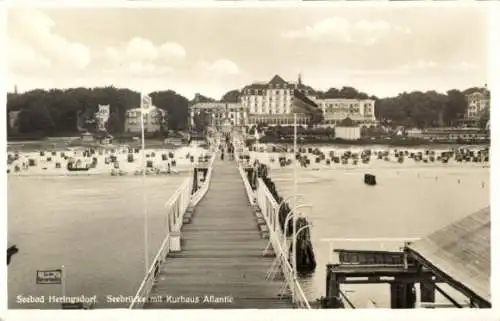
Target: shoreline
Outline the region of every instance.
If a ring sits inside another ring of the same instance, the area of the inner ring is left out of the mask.
[[[321,139],[317,140],[298,140],[296,145],[319,146],[355,146],[359,147],[366,146],[382,146],[406,148],[440,148],[448,146],[454,146],[452,147],[463,146],[471,147],[476,146],[482,146],[489,147],[492,143],[489,141],[460,141],[438,142],[433,142],[426,140],[415,140],[411,139],[405,140],[396,140],[392,139],[386,140],[372,140],[368,139],[352,140],[330,139]],[[254,139],[246,139],[245,142],[252,145],[256,144],[279,145],[293,145],[293,139],[279,139],[262,137],[258,142]]]

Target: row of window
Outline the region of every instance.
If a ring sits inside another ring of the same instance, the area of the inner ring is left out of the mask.
[[[249,100],[247,101],[251,103],[257,101],[267,101],[268,103],[271,101],[285,101],[292,100],[292,96],[268,96],[266,100],[266,98],[262,98],[258,99],[259,97],[252,96]]]
[[[235,114],[232,113],[228,115],[229,114],[221,114],[217,113],[212,115],[216,118],[224,118],[228,117],[228,116],[232,118],[234,117],[239,118],[243,118],[244,116],[245,115],[241,115],[237,113]]]
[[[282,89],[278,90],[264,89],[253,89],[249,90],[244,91],[244,97],[247,96],[251,97],[254,96],[278,95],[292,95],[294,90],[295,89]],[[308,95],[310,91],[307,90],[303,92],[305,93],[304,94]]]
[[[326,113],[329,113],[340,112],[338,111],[354,114],[354,113],[359,114],[360,112],[360,110],[358,109],[344,109],[342,110],[330,108],[325,110]]]
[[[224,108],[220,108],[202,109],[194,109],[190,112],[194,114],[197,113],[198,113],[202,110],[205,110],[205,112],[210,113],[215,113],[220,112],[218,113],[225,112],[236,112],[236,113],[240,112],[244,112],[244,108],[242,107],[240,108],[228,108],[230,109]]]
[[[251,112],[254,114],[263,114],[278,115],[287,114],[289,113],[283,110],[255,110]]]
[[[254,96],[263,96],[274,97],[279,96],[288,97],[292,95],[293,94],[293,90],[280,90],[272,91],[274,90],[270,90],[266,91],[261,91],[261,93],[253,94],[248,94],[245,96],[242,97],[250,99],[257,98]]]
[[[293,120],[281,119],[255,119],[252,121],[256,124],[263,125],[270,124],[289,125],[293,125]],[[306,119],[297,119],[297,124],[300,125],[306,125],[310,122]]]
[[[127,113],[126,116],[128,118],[135,118],[139,119],[141,118],[141,114],[138,112],[134,112],[132,113]],[[160,113],[147,113],[149,114],[144,114],[144,119],[151,118],[149,117],[154,118],[158,117],[163,114]]]
[[[148,124],[155,125],[160,125],[162,122],[160,120],[156,119],[151,119],[148,123],[147,119],[144,119],[143,123],[146,125]],[[127,119],[127,124],[131,125],[140,124],[140,120],[134,119],[129,119],[128,121]]]

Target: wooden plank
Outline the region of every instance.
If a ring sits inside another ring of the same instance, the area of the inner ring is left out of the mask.
[[[214,163],[212,180],[207,194],[198,205],[189,225],[184,226],[182,230],[183,251],[176,253],[170,253],[166,263],[162,267],[157,281],[151,292],[151,299],[171,296],[182,297],[201,297],[212,295],[219,298],[228,296],[232,302],[208,302],[202,303],[184,302],[174,302],[165,299],[147,303],[145,308],[190,309],[234,309],[293,308],[290,299],[280,299],[280,291],[282,287],[282,280],[265,280],[274,258],[262,256],[268,241],[261,238],[261,233],[258,227],[253,207],[249,204],[244,186],[235,163],[217,159]]]

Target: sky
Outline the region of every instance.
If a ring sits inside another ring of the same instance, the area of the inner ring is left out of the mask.
[[[296,81],[300,72],[304,83],[322,91],[332,87],[352,86],[371,95],[382,97],[396,95],[402,91],[463,89],[474,86],[481,86],[488,82],[489,38],[489,10],[484,7],[351,7],[322,8],[65,8],[10,8],[7,16],[8,50],[8,91],[13,91],[15,85],[21,92],[37,88],[56,88],[105,86],[110,85],[146,91],[173,89],[191,100],[196,92],[219,99],[228,90],[239,89],[250,83],[268,81],[277,73],[288,81]]]

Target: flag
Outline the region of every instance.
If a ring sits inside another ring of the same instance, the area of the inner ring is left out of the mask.
[[[313,124],[317,124],[323,120],[323,115],[322,111],[315,102],[308,98],[305,94],[298,90],[294,90],[292,100],[292,107],[291,109],[292,113],[296,113],[305,114],[309,116]]]
[[[147,109],[152,106],[152,100],[150,96],[145,94],[143,94],[141,100],[141,108],[143,109]]]
[[[62,280],[62,269],[55,269],[53,270],[37,270],[36,279],[36,284],[61,284]]]

